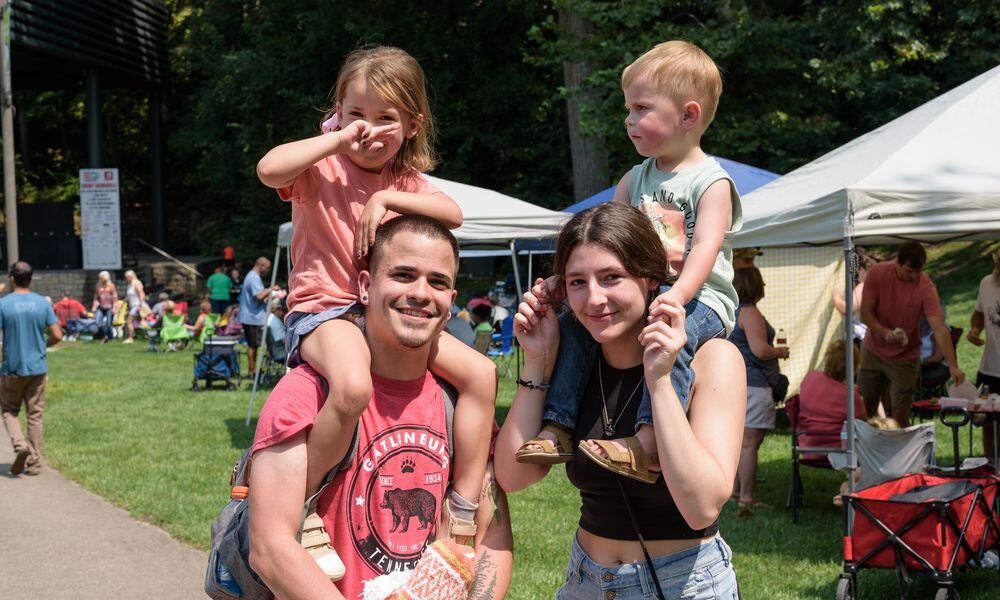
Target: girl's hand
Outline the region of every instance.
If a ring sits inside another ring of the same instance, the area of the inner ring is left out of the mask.
[[[532,292],[528,292],[523,295],[524,300],[519,306],[514,318],[514,333],[525,354],[525,361],[536,360],[542,360],[546,368],[551,367],[555,360],[559,343],[559,324],[554,309],[541,301]]]
[[[355,248],[355,256],[359,260],[366,256],[370,247],[374,243],[376,231],[388,210],[377,191],[368,200],[356,226],[354,242]]]
[[[664,299],[660,296],[652,306],[649,317],[650,322],[639,335],[639,342],[644,348],[643,359],[646,381],[653,382],[668,376],[674,364],[678,353],[687,341],[685,326],[685,312],[680,303],[672,299]]]
[[[374,127],[365,120],[355,120],[340,130],[339,134],[351,153],[360,154],[370,149],[376,151],[382,148],[385,144],[380,140],[398,133],[401,129],[401,124],[397,122],[392,124]]]

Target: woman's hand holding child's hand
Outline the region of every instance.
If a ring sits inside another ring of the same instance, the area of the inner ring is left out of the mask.
[[[639,335],[639,343],[644,347],[643,358],[645,375],[648,382],[654,382],[669,375],[679,351],[687,341],[685,326],[685,311],[683,306],[675,300],[661,295],[652,302],[649,313],[649,323]]]
[[[526,361],[540,359],[545,362],[547,367],[551,367],[555,360],[559,342],[559,327],[554,308],[534,294],[537,288],[544,295],[547,291],[539,286],[544,286],[543,280],[538,279],[530,292],[525,293],[523,297],[524,301],[519,305],[517,313],[514,317],[514,332],[520,345],[524,349]]]

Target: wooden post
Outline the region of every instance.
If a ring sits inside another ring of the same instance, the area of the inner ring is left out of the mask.
[[[16,184],[14,149],[13,108],[10,69],[10,8],[8,0],[0,0],[0,11],[2,11],[2,28],[0,28],[0,104],[2,104],[2,119],[0,119],[0,130],[2,134],[3,150],[2,155],[4,183],[4,209],[7,253],[6,260],[8,265],[19,260]]]

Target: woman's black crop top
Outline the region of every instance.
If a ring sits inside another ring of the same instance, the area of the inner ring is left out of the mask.
[[[602,403],[597,374],[598,364],[604,360],[599,356],[595,363],[579,406],[576,428],[573,434],[574,458],[566,467],[567,475],[571,483],[579,489],[582,502],[579,527],[601,537],[620,540],[637,540],[636,532],[624,506],[620,488],[615,479],[620,477],[630,501],[643,538],[647,540],[696,539],[714,535],[718,530],[718,521],[703,529],[691,529],[680,513],[662,477],[651,485],[614,474],[598,465],[579,450],[578,443],[585,439],[605,439],[601,413]],[[643,377],[642,365],[623,370],[615,369],[604,363],[601,367],[608,413],[613,424],[619,416],[619,402],[624,405]],[[642,400],[643,390],[639,389],[625,408],[615,428],[615,439],[634,434],[637,410]]]

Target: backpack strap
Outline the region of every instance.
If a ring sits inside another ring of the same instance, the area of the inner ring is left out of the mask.
[[[456,389],[449,383],[443,379],[435,375],[435,379],[442,390],[442,398],[444,407],[446,423],[446,431],[447,435],[450,459],[454,459],[454,414],[458,399],[458,394]]]

